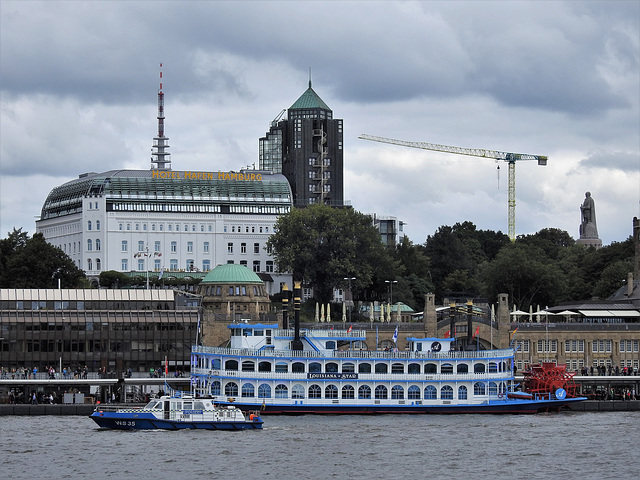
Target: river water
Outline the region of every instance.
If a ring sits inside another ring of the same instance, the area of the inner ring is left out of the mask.
[[[568,413],[533,415],[485,415],[277,416],[265,417],[264,430],[232,432],[200,431],[120,431],[100,430],[88,417],[50,416],[0,416],[0,476],[6,479],[62,479],[66,478],[153,479],[215,478],[234,479],[423,479],[439,478],[472,480],[479,479],[637,479],[640,472],[640,412]]]

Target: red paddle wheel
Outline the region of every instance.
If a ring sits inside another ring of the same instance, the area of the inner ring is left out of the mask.
[[[557,364],[550,362],[543,362],[538,364],[534,364],[528,369],[523,372],[524,376],[523,386],[525,391],[534,394],[544,394],[555,393],[557,389],[561,388],[565,390],[569,398],[578,396],[577,393],[578,386],[573,379],[575,372],[567,372],[565,364]]]

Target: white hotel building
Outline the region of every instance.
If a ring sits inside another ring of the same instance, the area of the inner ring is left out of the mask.
[[[221,264],[232,263],[245,265],[256,273],[267,273],[277,277],[273,260],[265,248],[268,237],[272,234],[278,216],[289,211],[292,204],[291,187],[282,174],[253,170],[235,172],[191,172],[152,169],[148,170],[114,170],[102,173],[88,173],[53,189],[45,201],[36,229],[52,244],[60,248],[95,282],[101,271],[146,272],[206,272]],[[270,294],[279,291],[278,279],[274,278]]]

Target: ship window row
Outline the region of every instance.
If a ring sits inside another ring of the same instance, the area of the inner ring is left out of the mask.
[[[244,383],[241,387],[235,382],[231,381],[224,384],[224,395],[231,397],[255,398],[298,399],[355,399],[366,400],[374,398],[380,400],[393,399],[402,400],[406,399],[411,400],[452,400],[456,398],[460,400],[468,400],[468,388],[464,385],[459,386],[454,390],[454,386],[444,385],[439,388],[430,384],[423,389],[416,385],[412,385],[405,389],[404,385],[393,385],[390,389],[385,385],[377,385],[373,388],[368,385],[355,386],[350,384],[345,385],[340,388],[334,384],[330,384],[323,387],[318,384],[312,384],[306,389],[302,384],[292,385],[290,393],[288,385],[278,384],[272,389],[271,385],[264,383],[258,385],[257,390],[255,385],[251,383]],[[473,396],[498,396],[506,393],[506,386],[504,382],[475,382],[473,386]],[[211,395],[222,395],[221,381],[213,381],[211,385]]]
[[[506,372],[508,370],[506,362],[474,363],[470,371],[470,365],[465,363],[454,364],[450,363],[426,363],[423,368],[420,363],[394,363],[390,365],[386,363],[359,363],[357,367],[354,363],[347,362],[342,364],[341,373],[355,373],[368,374],[372,373],[381,374],[391,373],[396,374],[439,374],[490,373]],[[290,365],[285,362],[275,362],[275,372],[288,373],[340,373],[339,364],[335,362],[328,362],[324,364],[324,371],[320,362],[311,362],[307,365],[303,362],[294,362]],[[224,362],[224,370],[256,372],[256,362],[248,360],[240,362],[231,359]],[[270,361],[257,362],[257,372],[274,372],[274,365]],[[220,361],[217,359],[212,362],[211,368],[220,369]]]

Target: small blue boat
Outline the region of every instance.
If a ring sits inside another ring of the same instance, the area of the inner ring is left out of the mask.
[[[125,408],[110,406],[99,405],[90,416],[101,428],[126,430],[147,429],[164,429],[168,430],[191,429],[228,430],[262,429],[264,423],[257,412],[248,412],[246,416],[240,409],[234,406],[217,406],[211,398],[201,398],[190,396],[163,396],[151,401],[144,407],[129,407]]]

